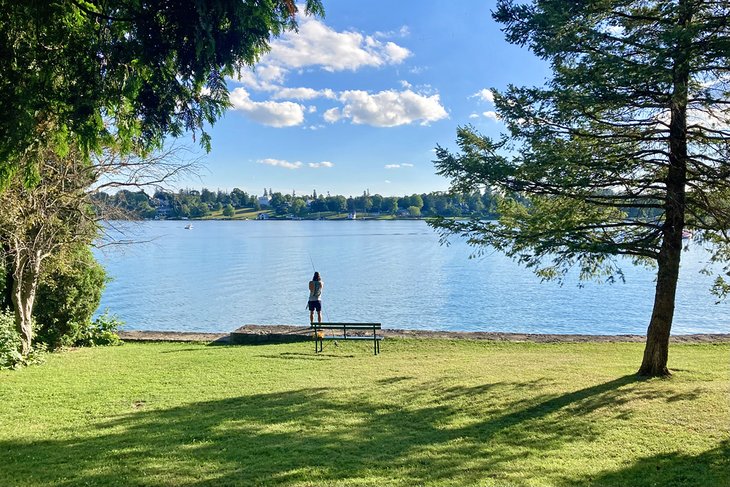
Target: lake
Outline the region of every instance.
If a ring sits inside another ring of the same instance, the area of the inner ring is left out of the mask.
[[[245,324],[308,324],[307,285],[316,267],[324,281],[323,305],[325,321],[378,321],[386,328],[536,333],[595,334],[645,334],[650,317],[654,290],[654,271],[625,262],[626,283],[611,284],[587,283],[581,289],[575,281],[561,285],[544,281],[496,251],[470,260],[473,250],[455,236],[448,247],[439,245],[439,236],[424,221],[195,221],[189,231],[183,221],[117,222],[109,232],[141,243],[108,246],[95,252],[112,279],[103,295],[100,310],[107,308],[125,322],[124,330],[229,331]],[[701,248],[691,244],[683,256],[673,334],[726,333],[730,322],[730,304],[715,305],[708,291],[712,279],[698,272],[707,256]]]

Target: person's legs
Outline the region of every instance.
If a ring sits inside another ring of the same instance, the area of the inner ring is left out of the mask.
[[[309,312],[310,318],[310,324],[313,323],[314,315],[314,310],[310,310],[310,314]],[[321,318],[320,321],[321,323]]]
[[[318,318],[318,322],[321,323],[322,321],[322,314],[321,310],[318,310],[317,313]]]

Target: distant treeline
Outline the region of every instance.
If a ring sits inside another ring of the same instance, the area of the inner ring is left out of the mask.
[[[143,219],[166,218],[172,219],[205,217],[219,211],[223,217],[234,216],[238,210],[256,211],[267,210],[274,216],[285,217],[314,218],[323,213],[335,214],[358,213],[412,217],[477,217],[496,218],[496,202],[491,193],[456,194],[435,192],[398,197],[387,197],[367,192],[355,197],[319,195],[315,191],[310,195],[285,194],[265,190],[263,197],[249,194],[237,188],[230,191],[212,191],[204,188],[200,191],[187,189],[174,192],[157,191],[151,196],[143,191],[122,190],[114,194],[99,193],[93,198],[98,211],[115,211],[121,217]]]

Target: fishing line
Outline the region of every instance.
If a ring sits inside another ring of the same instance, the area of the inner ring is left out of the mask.
[[[313,259],[310,252],[307,249],[307,253],[313,270],[313,272],[317,272],[316,269]],[[329,315],[324,307],[322,309],[323,314],[325,318],[325,321],[330,321]]]
[[[317,272],[316,269],[313,259],[310,252],[307,249],[307,253],[313,270],[313,272]],[[325,318],[325,321],[330,321],[329,316],[325,308],[323,306],[322,308],[322,312]],[[325,347],[326,348],[323,343],[322,348],[323,352]],[[335,341],[335,345],[336,347],[336,343]]]

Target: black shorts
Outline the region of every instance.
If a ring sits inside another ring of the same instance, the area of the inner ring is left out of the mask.
[[[310,311],[321,311],[322,308],[320,299],[315,301],[308,301],[308,306]]]

